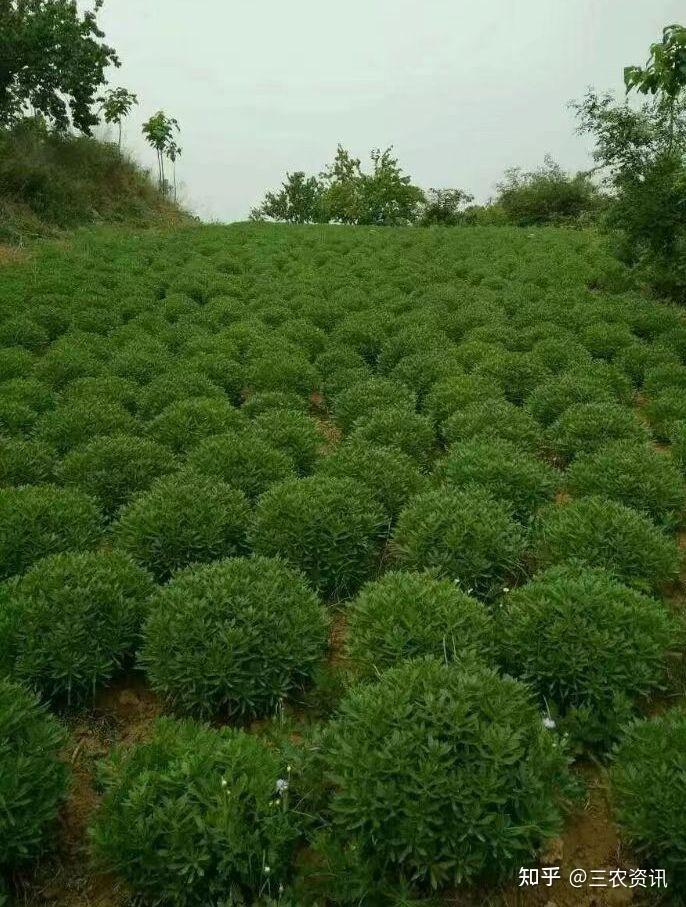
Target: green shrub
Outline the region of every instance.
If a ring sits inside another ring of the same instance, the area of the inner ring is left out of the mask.
[[[545,436],[546,443],[551,451],[560,462],[568,462],[581,455],[593,453],[609,443],[617,441],[629,442],[635,445],[647,442],[650,437],[648,430],[632,410],[614,403],[604,402],[600,403],[584,403],[571,405],[546,431]]]
[[[318,389],[321,382],[319,373],[305,355],[298,353],[285,353],[277,348],[255,359],[247,368],[246,385],[254,391],[260,392],[275,391],[293,392],[307,397]]]
[[[268,556],[280,555],[301,569],[316,589],[329,598],[342,598],[352,593],[377,570],[384,515],[377,503],[370,499],[367,487],[352,480],[313,476],[308,478],[291,480],[272,487],[261,497],[257,505],[252,533],[252,541],[255,552]]]
[[[436,382],[443,379],[449,374],[461,371],[461,367],[455,361],[455,347],[448,343],[444,347],[423,352],[418,352],[402,357],[390,373],[389,377],[404,384],[416,393],[418,401],[422,404],[426,395]]]
[[[141,418],[148,420],[157,416],[165,410],[171,404],[188,399],[201,397],[206,399],[215,397],[224,398],[224,390],[213,382],[204,374],[179,368],[165,372],[155,378],[140,391],[138,398],[138,410]]]
[[[521,404],[537,386],[550,376],[549,370],[542,364],[527,353],[505,351],[494,352],[481,358],[474,370],[474,376],[486,378],[502,389],[505,396],[510,402]]]
[[[175,452],[181,453],[189,450],[203,439],[214,435],[241,430],[248,423],[244,415],[227,400],[221,397],[200,397],[180,400],[170,404],[154,419],[147,425],[147,431],[150,438],[159,443],[167,446]]]
[[[40,417],[35,426],[35,435],[37,439],[51,446],[63,454],[96,437],[124,434],[135,435],[139,432],[140,426],[136,419],[119,405],[99,400],[90,401],[84,400],[60,405]]]
[[[52,477],[56,457],[54,452],[51,448],[39,441],[16,439],[0,438],[0,486],[15,486],[48,483]]]
[[[290,457],[282,451],[274,448],[262,436],[256,436],[249,430],[236,434],[224,434],[205,439],[188,455],[187,463],[197,473],[219,479],[229,485],[239,489],[250,499],[256,498],[274,484],[291,477],[295,474],[293,463]]]
[[[0,649],[6,647],[7,655],[0,654],[0,664],[14,660],[12,676],[38,690],[43,698],[62,704],[73,704],[89,699],[115,675],[136,648],[147,599],[153,590],[151,577],[120,552],[58,553],[39,561],[18,580],[5,606],[10,609],[10,627],[14,621],[14,632],[0,642]]]
[[[450,580],[433,578],[430,574],[391,572],[365,586],[348,608],[346,651],[356,671],[365,676],[372,677],[407,658],[428,655],[444,660],[460,660],[468,651],[490,662],[494,654],[494,633],[490,614],[483,604],[462,592]]]
[[[668,888],[677,900],[682,897],[686,880],[686,832],[683,821],[686,772],[683,756],[686,749],[686,713],[679,709],[673,709],[648,721],[636,722],[628,731],[616,751],[610,774],[611,799],[621,838],[633,851],[642,865],[649,864],[666,870]]]
[[[324,439],[318,429],[317,422],[305,413],[288,409],[272,410],[260,414],[253,419],[251,426],[257,436],[261,437],[273,447],[287,454],[293,461],[298,473],[303,474],[310,472],[319,458]]]
[[[646,374],[643,386],[643,391],[649,396],[657,396],[665,391],[669,391],[678,388],[686,392],[686,367],[678,362],[674,363],[669,363],[650,369]]]
[[[198,716],[217,717],[229,715],[258,716],[269,714],[307,685],[317,664],[322,660],[327,642],[327,616],[302,576],[278,559],[256,557],[234,559],[186,570],[171,580],[154,598],[145,628],[141,661],[155,690],[178,710]]]
[[[141,334],[115,351],[108,365],[108,370],[113,374],[144,385],[149,383],[157,375],[162,371],[168,370],[173,363],[170,353],[163,343],[153,340],[145,334]]]
[[[594,357],[611,361],[623,350],[633,344],[637,340],[628,325],[620,322],[607,322],[601,321],[589,324],[580,332],[580,340]]]
[[[494,440],[503,439],[511,442],[521,449],[534,452],[540,447],[540,426],[529,412],[505,400],[486,400],[471,404],[450,416],[442,425],[442,435],[448,444],[467,441],[477,438]]]
[[[587,349],[575,340],[553,336],[540,340],[533,345],[529,353],[530,358],[545,368],[551,373],[556,375],[575,368],[582,368],[591,362],[591,356]]]
[[[349,312],[341,319],[332,333],[332,342],[336,345],[349,347],[363,357],[367,363],[374,364],[388,335],[392,321],[390,313],[380,307],[372,311]]]
[[[42,413],[52,408],[55,402],[55,397],[50,389],[34,378],[14,378],[0,383],[0,400],[4,401],[11,400],[27,405],[36,413]]]
[[[663,391],[646,402],[644,412],[656,436],[662,440],[668,440],[672,427],[674,423],[686,420],[686,389],[670,388]]]
[[[507,595],[499,615],[499,636],[504,667],[508,673],[528,683],[537,693],[561,729],[582,745],[603,750],[618,736],[623,725],[631,716],[638,701],[659,687],[665,676],[667,653],[683,632],[661,603],[621,584],[604,570],[572,567],[554,567]]]
[[[0,679],[0,801],[3,807],[0,813],[0,874],[13,871],[40,854],[48,841],[48,836],[67,791],[68,777],[66,767],[58,758],[67,735],[55,718],[47,713],[30,692],[20,685]]]
[[[628,584],[644,591],[656,590],[661,584],[677,578],[679,566],[679,554],[675,543],[658,529],[653,522],[642,514],[617,502],[601,497],[586,497],[564,505],[550,504],[540,512],[533,539],[533,552],[539,566],[573,563],[606,569]]]
[[[111,515],[138,493],[147,490],[157,478],[176,471],[178,463],[173,453],[167,448],[150,440],[123,435],[109,437],[99,437],[71,451],[56,468],[56,473],[62,484],[79,488],[99,501],[105,513]]]
[[[351,479],[365,486],[368,492],[382,507],[389,518],[394,519],[405,504],[412,496],[426,489],[428,481],[415,462],[400,450],[377,446],[364,441],[349,440],[338,446],[332,454],[321,459],[317,467],[317,474],[338,478]]]
[[[295,393],[282,391],[271,391],[250,394],[240,409],[248,418],[253,418],[263,413],[273,410],[295,410],[307,412],[309,408],[309,401]]]
[[[686,420],[681,420],[672,424],[670,435],[672,457],[675,463],[682,473],[686,476]]]
[[[525,545],[524,531],[513,519],[508,506],[495,500],[480,488],[457,489],[442,488],[421,494],[414,498],[400,514],[392,541],[395,561],[404,568],[414,570],[431,569],[457,583],[463,591],[488,599],[497,593],[522,571],[522,561]]]
[[[378,683],[355,686],[345,699],[327,737],[326,765],[336,787],[332,803],[335,830],[349,848],[352,843],[377,874],[392,881],[402,880],[441,889],[460,884],[507,877],[518,866],[532,861],[548,839],[559,833],[562,825],[561,799],[569,789],[566,756],[543,725],[541,715],[525,685],[483,667],[446,664],[430,659],[413,659],[383,673]]]
[[[496,499],[504,501],[511,505],[514,515],[521,520],[528,520],[539,507],[554,496],[562,480],[561,474],[546,463],[523,451],[510,442],[502,439],[477,437],[470,440],[457,443],[450,447],[446,456],[436,464],[435,473],[438,479],[458,488],[467,485],[476,485],[482,487]]]
[[[425,416],[400,408],[378,410],[365,417],[359,418],[354,424],[350,439],[354,441],[370,443],[382,447],[394,448],[410,457],[421,466],[428,466],[436,440],[434,429],[431,420]]]
[[[641,342],[628,345],[616,356],[614,361],[630,378],[635,387],[643,387],[648,375],[657,372],[661,372],[664,367],[668,370],[678,364],[678,357],[673,351],[661,346]]]
[[[587,173],[579,172],[574,175],[567,174],[552,158],[546,156],[543,164],[537,170],[525,172],[518,168],[506,170],[503,181],[498,186],[498,195],[496,203],[504,212],[508,222],[520,226],[568,223],[577,221],[585,215],[592,216],[598,211],[600,203],[599,192]]]
[[[436,426],[440,426],[451,416],[471,404],[503,399],[503,390],[491,380],[483,376],[471,375],[454,375],[436,383],[426,397],[423,404],[423,410]]]
[[[676,528],[681,522],[686,504],[686,484],[680,475],[678,469],[669,457],[647,445],[638,445],[631,441],[618,441],[604,446],[595,452],[576,459],[567,472],[566,484],[569,491],[576,496],[602,495],[644,512],[658,524],[668,528]]]
[[[87,495],[77,490],[57,488],[51,484],[0,489],[0,579],[23,572],[37,560],[50,554],[66,551],[86,550],[95,546],[101,537],[101,515],[95,501]]]
[[[183,472],[164,477],[122,509],[112,527],[112,539],[116,545],[129,553],[138,562],[147,568],[160,580],[166,580],[175,570],[196,562],[204,562],[241,554],[247,550],[246,535],[249,518],[249,505],[243,493],[219,481],[187,472]]]
[[[158,720],[149,741],[134,747],[119,747],[109,758],[100,772],[105,794],[89,831],[96,864],[100,870],[118,876],[133,893],[177,907],[200,907],[222,903],[254,903],[267,894],[277,895],[279,886],[286,880],[293,851],[298,835],[298,819],[285,794],[280,796],[276,781],[287,781],[287,771],[275,754],[257,738],[230,728],[215,730],[191,721]]]
[[[336,422],[343,431],[349,432],[357,420],[363,417],[368,417],[380,410],[398,409],[402,411],[413,412],[416,404],[416,396],[406,385],[388,378],[375,377],[352,385],[334,398],[333,405],[333,413]]]
[[[21,347],[8,347],[0,349],[0,380],[4,381],[15,378],[26,377],[32,374],[36,360],[32,354],[27,350]]]
[[[49,343],[49,337],[46,330],[32,319],[24,315],[20,315],[0,322],[0,346],[7,347],[17,346],[35,352]]]
[[[526,407],[539,422],[546,426],[552,424],[572,405],[586,403],[607,403],[617,402],[626,403],[630,401],[632,393],[631,383],[627,376],[610,366],[603,363],[594,363],[594,368],[582,367],[570,369],[540,384],[526,400]]]
[[[81,378],[96,377],[102,375],[105,367],[101,358],[85,345],[81,343],[79,338],[72,335],[65,335],[60,341],[65,340],[60,345],[54,344],[37,360],[34,369],[34,373],[37,378],[56,390],[60,390],[71,382]]]
[[[136,411],[139,389],[135,383],[119,376],[109,375],[104,376],[77,378],[65,386],[60,397],[63,403],[73,403],[80,401],[93,404],[96,400],[102,400],[108,403],[117,405],[131,412]]]

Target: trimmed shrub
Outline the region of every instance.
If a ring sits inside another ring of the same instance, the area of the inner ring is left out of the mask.
[[[568,732],[578,744],[602,750],[618,737],[623,724],[630,718],[639,699],[658,689],[665,676],[668,651],[683,631],[661,603],[624,585],[602,570],[569,566],[552,568],[508,595],[499,614],[499,636],[504,667],[508,673],[526,682],[535,690],[562,730]]]
[[[611,802],[622,840],[646,863],[665,869],[669,888],[678,899],[686,887],[686,830],[683,819],[685,806],[686,772],[684,757],[686,750],[686,711],[673,709],[648,721],[636,722],[628,731],[615,752],[610,774]]]
[[[669,457],[648,445],[640,445],[630,441],[618,441],[602,447],[595,452],[576,459],[567,472],[566,485],[571,494],[577,496],[602,495],[644,512],[658,524],[667,528],[676,528],[681,522],[686,504],[686,485],[675,465]]]
[[[377,411],[356,421],[349,437],[353,440],[396,449],[410,457],[421,466],[428,465],[436,440],[433,425],[427,417],[408,410],[397,408]]]
[[[196,562],[204,562],[242,554],[247,550],[246,536],[250,511],[249,504],[242,492],[216,480],[183,471],[160,479],[146,492],[137,497],[120,511],[117,521],[112,525],[112,538],[115,545],[126,551],[139,563],[146,567],[161,581],[165,580],[176,570]]]
[[[625,323],[600,321],[589,324],[581,330],[580,339],[583,344],[594,357],[611,361],[623,350],[631,345],[636,341],[636,337]]]
[[[440,348],[405,356],[397,363],[390,374],[391,378],[404,384],[415,392],[421,404],[427,394],[436,382],[451,374],[462,371],[455,358],[455,347],[448,343]]]
[[[668,440],[674,423],[686,420],[686,389],[669,388],[663,391],[646,402],[644,412],[656,436],[662,440]]]
[[[167,446],[175,452],[181,453],[189,450],[206,437],[240,430],[248,423],[243,413],[224,398],[217,396],[192,398],[177,401],[169,405],[154,419],[147,425],[147,432],[150,438],[159,443]]]
[[[383,512],[377,503],[371,500],[366,487],[351,480],[318,476],[292,480],[272,487],[260,498],[256,509],[252,533],[252,543],[255,551],[266,556],[281,555],[302,570],[316,589],[329,598],[342,598],[355,592],[377,569],[383,522]]]
[[[162,371],[166,371],[172,366],[173,362],[170,352],[165,345],[152,339],[148,334],[141,334],[115,351],[108,365],[108,369],[112,374],[117,375],[141,384],[147,384]]]
[[[251,394],[241,406],[241,410],[248,418],[253,418],[263,413],[273,410],[296,410],[304,412],[309,411],[309,403],[307,399],[293,392],[271,391]]]
[[[580,455],[593,453],[607,444],[614,441],[630,442],[635,445],[647,442],[650,438],[649,431],[632,410],[617,404],[605,403],[572,404],[545,432],[546,443],[559,461],[568,462]]]
[[[643,391],[649,396],[657,396],[663,392],[672,390],[678,388],[686,392],[686,367],[677,361],[676,363],[668,363],[651,369],[646,374],[643,386]]]
[[[22,347],[30,351],[36,351],[48,344],[50,339],[46,330],[26,315],[19,315],[13,318],[0,322],[0,346],[7,347]]]
[[[678,358],[675,353],[668,349],[654,344],[640,343],[633,343],[622,350],[615,358],[615,364],[623,370],[630,378],[635,387],[642,387],[648,374],[657,371],[661,371],[666,365],[668,370],[679,362]]]
[[[225,398],[224,390],[213,382],[204,374],[183,369],[174,369],[156,377],[140,391],[138,401],[138,410],[141,418],[148,420],[157,416],[165,410],[171,404],[188,399],[201,397],[206,399],[215,398]]]
[[[92,404],[97,400],[103,400],[109,403],[118,405],[131,412],[136,411],[139,388],[135,383],[121,377],[112,375],[102,375],[104,376],[79,378],[72,381],[63,389],[61,396],[62,403],[73,403],[80,401]]]
[[[546,463],[524,452],[509,441],[497,438],[477,438],[457,443],[450,448],[446,456],[436,464],[435,473],[438,479],[459,488],[468,485],[477,485],[489,492],[494,498],[509,503],[517,519],[528,520],[539,507],[554,496],[562,480],[561,474]]]
[[[440,426],[453,414],[472,404],[488,400],[504,400],[502,389],[491,380],[483,376],[469,375],[455,375],[437,382],[429,392],[426,397],[423,404],[423,410],[436,426]]]
[[[34,378],[14,378],[0,383],[0,399],[3,403],[7,401],[12,401],[23,404],[29,407],[36,413],[42,413],[52,408],[55,402],[55,396],[49,388]]]
[[[594,363],[593,369],[587,366],[575,368],[565,372],[540,384],[526,400],[526,407],[537,420],[545,426],[552,424],[572,405],[586,403],[629,403],[632,393],[631,381],[622,373],[605,363]]]
[[[675,463],[684,475],[686,475],[686,420],[684,420],[673,423],[670,434],[671,448],[672,457]]]
[[[12,677],[25,682],[40,692],[41,696],[58,704],[72,704],[91,699],[99,689],[113,677],[135,650],[147,600],[153,589],[152,578],[120,552],[58,553],[39,561],[18,580],[4,606],[10,609],[10,618],[3,621],[14,628],[14,632],[0,642],[0,649],[6,648],[7,655],[0,652],[0,664],[13,661]]]
[[[504,351],[492,353],[482,358],[474,370],[474,376],[486,378],[502,389],[505,396],[512,403],[519,404],[530,395],[533,390],[551,374],[546,367],[534,359],[527,353]]]
[[[358,419],[371,416],[380,410],[385,411],[392,409],[410,412],[415,411],[416,399],[414,394],[406,385],[388,378],[375,377],[354,384],[335,397],[333,404],[333,413],[336,422],[343,431],[349,432]]]
[[[511,442],[524,450],[535,451],[540,447],[540,426],[529,412],[505,400],[486,400],[469,405],[452,415],[442,425],[442,435],[448,444],[472,440],[473,438],[488,439],[503,439]]]
[[[591,355],[585,347],[572,339],[551,336],[540,340],[533,345],[529,353],[530,358],[545,368],[551,373],[556,375],[575,368],[582,368],[591,362]]]
[[[327,642],[327,615],[302,575],[276,558],[237,558],[183,571],[155,596],[145,628],[145,640],[140,659],[154,689],[176,709],[196,716],[216,718],[237,715],[251,717],[272,714],[282,702],[305,688],[317,664],[322,660]]]
[[[32,374],[34,366],[37,361],[29,351],[21,347],[14,346],[0,349],[0,380],[4,381],[15,378],[26,377]]]
[[[570,790],[565,753],[545,727],[528,688],[511,678],[503,678],[487,667],[444,663],[430,658],[410,660],[383,673],[378,683],[355,686],[340,705],[340,713],[327,734],[325,760],[335,787],[332,803],[334,827],[346,846],[352,842],[376,874],[393,882],[400,878],[440,889],[451,886],[507,877],[518,865],[531,862],[547,841],[562,829],[562,796]]]
[[[0,486],[15,486],[48,483],[52,477],[56,456],[51,448],[39,441],[16,439],[6,439],[0,438]]]
[[[246,385],[255,391],[281,391],[294,392],[299,395],[308,396],[319,388],[321,381],[320,374],[304,354],[298,353],[286,353],[278,347],[257,358],[248,366],[246,376]]]
[[[662,584],[676,578],[679,568],[679,555],[675,542],[660,531],[650,519],[629,507],[606,498],[593,496],[580,499],[564,505],[549,504],[539,515],[532,542],[534,555],[540,567],[559,564],[573,563],[606,569],[628,584],[646,592],[656,589]]]
[[[48,835],[67,792],[68,777],[66,767],[59,759],[60,750],[66,740],[66,735],[58,721],[39,704],[33,694],[20,685],[0,678],[0,800],[2,807],[0,814],[0,874],[13,871],[40,854],[48,840]]]
[[[274,448],[283,452],[291,458],[299,474],[307,474],[319,459],[324,437],[319,432],[317,422],[305,413],[288,409],[282,410],[271,409],[256,416],[250,425],[254,433]]]
[[[66,551],[86,550],[95,546],[101,537],[101,514],[95,501],[87,495],[77,490],[58,488],[52,485],[38,485],[0,489],[0,579],[23,572],[37,560],[50,554]]]
[[[249,429],[242,433],[220,435],[205,439],[188,455],[187,464],[197,473],[219,479],[229,485],[239,489],[250,499],[256,498],[274,484],[294,476],[295,472],[292,460],[286,453],[271,446],[263,437],[257,436]]]
[[[105,368],[103,360],[85,344],[81,342],[81,337],[77,335],[66,335],[53,345],[36,361],[34,371],[37,378],[56,390],[60,390],[71,382],[81,378],[101,376]]]
[[[468,652],[490,662],[494,654],[494,633],[490,614],[483,604],[462,592],[450,581],[419,573],[391,572],[364,587],[348,609],[346,651],[355,670],[364,676],[372,677],[407,658],[429,655],[444,660],[459,660]]]
[[[200,907],[222,903],[253,903],[268,894],[278,895],[278,886],[286,880],[298,833],[298,820],[285,795],[280,797],[277,781],[287,779],[287,772],[275,753],[257,738],[230,728],[215,730],[195,722],[159,719],[150,740],[134,747],[119,747],[104,764],[100,775],[105,794],[89,831],[97,868],[120,878],[134,894],[182,907]]]
[[[106,514],[112,515],[136,494],[148,489],[157,478],[175,471],[179,463],[169,449],[150,440],[123,435],[98,438],[70,452],[56,468],[56,474],[64,485],[78,487],[98,500]]]
[[[403,568],[414,570],[431,569],[455,582],[462,590],[489,599],[522,572],[522,561],[526,541],[523,529],[512,517],[508,506],[495,500],[484,489],[472,488],[461,490],[446,487],[417,495],[400,514],[392,540],[395,561]]]
[[[415,462],[400,450],[376,446],[364,441],[350,440],[338,446],[332,454],[321,459],[317,467],[317,474],[338,478],[350,479],[362,484],[382,507],[390,519],[394,519],[405,504],[412,496],[426,489],[428,481]]]
[[[140,426],[136,419],[119,405],[99,400],[84,400],[60,405],[40,417],[35,426],[35,437],[63,454],[96,437],[124,434],[135,435],[139,432]]]

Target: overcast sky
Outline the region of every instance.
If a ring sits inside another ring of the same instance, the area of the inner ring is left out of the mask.
[[[341,143],[365,160],[371,147],[393,145],[402,166],[421,187],[464,187],[485,201],[505,168],[515,165],[533,168],[549,153],[569,170],[587,167],[589,142],[574,134],[574,121],[566,102],[583,94],[587,85],[621,90],[623,65],[644,62],[649,44],[658,38],[664,25],[686,19],[684,0],[337,0],[108,0],[99,17],[109,42],[117,48],[123,64],[109,81],[136,91],[142,104],[126,125],[125,145],[150,168],[155,159],[140,137],[140,123],[161,107],[181,122],[183,155],[178,165],[185,203],[203,218],[227,221],[246,219],[250,208],[290,170],[320,171]]]

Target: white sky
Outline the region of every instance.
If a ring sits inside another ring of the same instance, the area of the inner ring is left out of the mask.
[[[663,25],[686,19],[684,0],[338,0],[108,0],[98,19],[124,64],[109,80],[138,93],[141,104],[125,126],[125,145],[150,168],[155,158],[140,136],[140,123],[161,107],[180,121],[183,155],[177,166],[185,203],[204,219],[243,220],[268,188],[277,187],[287,169],[319,172],[332,157],[339,142],[365,160],[371,147],[393,145],[403,167],[422,187],[463,187],[485,201],[507,166],[533,168],[549,153],[569,170],[588,166],[589,140],[575,136],[573,114],[565,107],[570,99],[581,97],[588,85],[622,91],[622,67],[645,61],[649,44],[659,38]]]

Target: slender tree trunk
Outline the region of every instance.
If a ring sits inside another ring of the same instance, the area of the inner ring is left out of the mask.
[[[121,152],[122,132],[122,124],[121,119],[118,124],[118,147]]]

